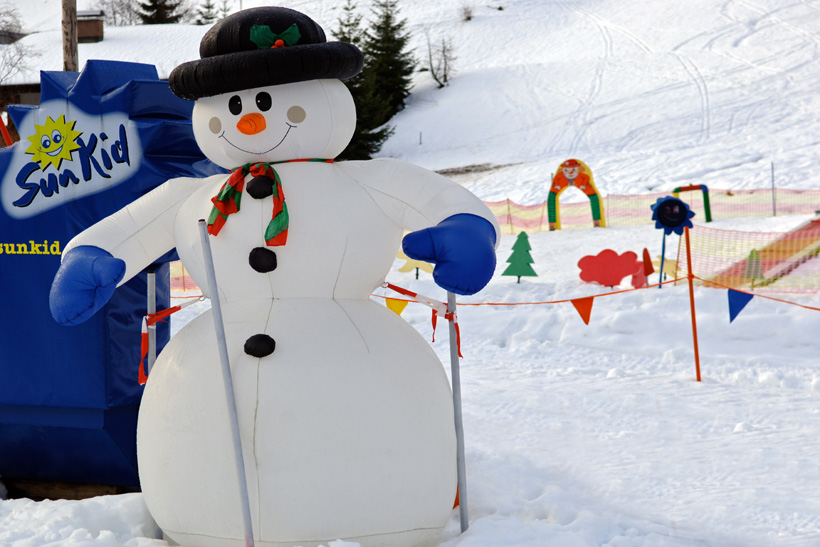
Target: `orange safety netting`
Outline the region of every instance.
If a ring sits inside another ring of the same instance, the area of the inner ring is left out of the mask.
[[[182,292],[199,291],[199,288],[192,279],[183,265],[180,261],[175,261],[170,263],[170,286],[172,292]]]
[[[773,216],[792,214],[811,214],[820,209],[820,190],[763,189],[737,190],[709,189],[712,219]],[[548,230],[547,201],[532,205],[520,205],[510,199],[485,203],[497,218],[503,234],[516,234],[522,231],[531,232]],[[671,195],[672,192],[629,195],[608,195],[603,198],[607,226],[626,226],[652,224],[650,206],[660,198]],[[591,210],[588,201],[578,202],[560,202],[561,229],[591,228],[593,224]],[[681,193],[680,197],[696,214],[695,220],[705,220],[705,215],[702,191]]]
[[[820,289],[820,259],[812,260],[817,253],[813,245],[814,236],[810,234],[790,235],[779,233],[736,232],[698,227],[692,231],[694,273],[722,285],[756,291],[777,291],[806,292]],[[776,214],[813,214],[820,209],[820,190],[757,189],[753,190],[731,190],[709,189],[712,218],[729,218],[772,216]],[[508,199],[485,203],[496,217],[504,234],[549,230],[546,201],[533,205],[520,205]],[[607,227],[652,224],[650,206],[671,192],[634,195],[609,195],[604,197]],[[588,228],[594,226],[589,202],[560,203],[562,229]],[[197,287],[179,261],[171,264],[171,291],[176,292],[198,291]],[[705,218],[702,192],[698,191],[680,195],[700,220]],[[760,257],[749,264],[749,255],[756,249]],[[759,264],[763,276],[755,275]],[[685,256],[678,267],[685,269]]]
[[[792,231],[784,233],[760,232],[746,232],[716,229],[699,225],[690,229],[692,266],[693,274],[706,283],[751,292],[814,292],[820,288],[820,223],[813,220]],[[687,259],[684,248],[679,245],[677,269],[681,273],[687,271]]]

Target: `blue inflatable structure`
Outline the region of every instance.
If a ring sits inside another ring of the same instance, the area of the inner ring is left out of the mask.
[[[41,72],[41,105],[7,107],[22,140],[0,151],[0,477],[138,486],[136,462],[136,419],[143,387],[138,384],[141,318],[146,314],[146,271],[117,289],[109,303],[87,322],[75,327],[59,326],[50,315],[48,296],[65,244],[78,233],[173,177],[186,176],[204,177],[223,171],[203,157],[193,137],[190,120],[193,103],[175,97],[152,65],[90,60],[81,73]],[[169,307],[168,255],[153,265],[157,274],[157,310]],[[170,338],[166,325],[157,334],[159,348]]]

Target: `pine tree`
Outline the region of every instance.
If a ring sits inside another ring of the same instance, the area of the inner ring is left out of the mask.
[[[343,13],[338,22],[338,26],[334,29],[333,34],[338,41],[349,43],[361,48],[364,34],[361,28],[362,16],[356,13],[356,8],[352,0],[346,0],[345,4],[342,8]]]
[[[530,253],[531,247],[529,243],[527,234],[522,231],[517,237],[516,241],[512,247],[512,253],[506,262],[510,264],[501,275],[504,276],[517,276],[519,284],[522,276],[538,276],[531,265],[534,261]]]
[[[181,4],[181,0],[148,0],[145,2],[139,2],[141,12],[140,16],[143,24],[160,24],[177,23],[181,19],[183,14],[177,11]]]
[[[356,126],[350,144],[338,157],[339,160],[358,160],[369,159],[380,150],[381,146],[392,133],[392,128],[384,125],[383,120],[389,119],[387,101],[378,95],[374,79],[368,76],[369,68],[366,60],[364,71],[345,82],[356,104],[357,116]],[[343,7],[343,13],[334,32],[335,37],[340,41],[363,47],[364,32],[361,28],[362,16],[356,14],[352,0],[348,0]]]
[[[206,25],[212,23],[219,18],[219,15],[217,7],[213,0],[204,0],[204,1],[198,10],[196,22],[197,25]]]
[[[378,95],[374,88],[372,80],[362,78],[357,81],[346,81],[357,106],[357,119],[353,137],[349,145],[338,158],[342,160],[360,160],[371,159],[381,148],[383,144],[393,133],[394,129],[381,121],[390,118],[386,101]]]
[[[218,18],[223,19],[231,14],[232,8],[232,0],[222,0],[218,12]]]
[[[365,68],[362,76],[372,88],[375,96],[384,100],[388,108],[383,116],[372,121],[379,126],[387,122],[394,114],[403,109],[405,99],[410,93],[412,75],[416,67],[416,62],[410,52],[406,51],[410,35],[405,31],[406,21],[398,18],[397,0],[375,0],[373,12],[376,18],[372,26],[364,35],[362,49],[365,56]]]

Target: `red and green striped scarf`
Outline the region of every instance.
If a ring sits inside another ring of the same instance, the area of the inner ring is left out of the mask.
[[[289,224],[289,217],[280,177],[272,166],[276,164],[295,162],[317,162],[332,163],[334,159],[298,159],[278,162],[247,164],[233,170],[229,178],[220,190],[218,194],[211,199],[214,205],[208,219],[208,233],[216,236],[225,224],[229,215],[236,213],[240,210],[241,198],[246,176],[250,173],[253,177],[266,177],[274,180],[273,191],[273,208],[272,217],[267,226],[264,236],[267,246],[281,246],[286,244]]]

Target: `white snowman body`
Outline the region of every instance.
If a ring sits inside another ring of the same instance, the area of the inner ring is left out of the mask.
[[[204,179],[175,179],[80,234],[67,246],[95,245],[126,261],[126,281],[170,248],[176,248],[183,263],[207,297],[220,298],[235,393],[256,545],[310,547],[342,538],[368,547],[420,545],[438,533],[450,516],[457,489],[455,441],[451,392],[443,367],[425,339],[398,316],[370,299],[392,264],[404,232],[430,227],[454,214],[471,213],[498,224],[480,200],[451,181],[423,169],[390,159],[361,162],[296,162],[273,165],[281,179],[290,219],[286,246],[266,247],[264,233],[272,214],[273,200],[242,194],[240,211],[231,215],[218,235],[209,237],[220,295],[209,295],[197,221],[209,217],[213,198],[228,178],[224,174]],[[244,545],[239,492],[212,313],[205,312],[174,336],[156,361],[143,396],[138,425],[138,456],[142,488],[150,513],[169,537],[185,546]],[[197,141],[208,157],[227,168],[254,162],[334,157],[345,148],[355,125],[355,109],[347,89],[338,80],[314,80],[204,98],[196,102],[193,119]],[[260,358],[244,353],[245,340],[263,333],[276,341],[274,353]],[[257,247],[275,251],[276,269],[263,273],[250,266],[249,256]],[[250,113],[254,134],[237,131],[238,121]]]

